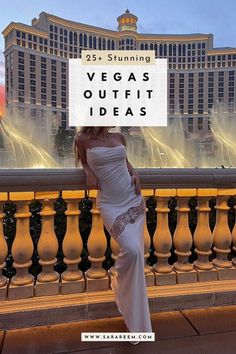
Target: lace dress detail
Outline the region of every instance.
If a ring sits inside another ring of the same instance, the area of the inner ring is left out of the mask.
[[[118,237],[124,230],[127,224],[131,223],[131,224],[135,223],[136,219],[142,214],[146,211],[146,206],[144,200],[142,199],[140,204],[139,205],[134,207],[130,207],[126,212],[117,216],[110,230],[110,233],[115,235]]]

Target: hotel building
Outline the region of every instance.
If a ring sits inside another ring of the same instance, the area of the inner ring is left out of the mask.
[[[236,119],[236,48],[213,48],[213,34],[196,33],[192,34],[146,34],[138,33],[137,28],[138,18],[127,10],[126,12],[117,18],[118,24],[118,30],[111,30],[72,21],[43,12],[40,13],[39,17],[32,20],[31,26],[17,22],[11,22],[2,32],[5,39],[5,64],[6,102],[10,111],[19,110],[23,113],[26,112],[41,125],[45,124],[49,111],[57,118],[61,127],[68,129],[68,58],[79,58],[82,50],[92,49],[99,50],[155,50],[156,58],[168,58],[168,122],[181,117],[187,137],[201,137],[210,135],[210,113],[213,106],[217,106],[217,102],[223,102],[225,112]]]

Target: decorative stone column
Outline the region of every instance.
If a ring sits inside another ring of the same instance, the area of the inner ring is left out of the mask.
[[[67,270],[61,274],[62,288],[62,294],[85,292],[85,280],[83,276],[83,272],[78,269],[78,265],[81,261],[81,255],[83,247],[83,243],[81,235],[79,229],[79,219],[80,211],[78,207],[80,200],[84,197],[85,191],[62,191],[62,198],[66,201],[67,205],[67,211],[64,212],[67,217],[67,226],[65,235],[63,240],[62,247],[64,256],[64,263],[67,264]]]
[[[148,286],[154,286],[155,284],[155,280],[154,273],[152,269],[152,267],[147,264],[147,259],[150,255],[151,238],[147,227],[147,219],[145,215],[144,230],[144,270],[146,282],[147,287]],[[153,196],[154,192],[154,190],[152,189],[142,189],[141,193],[145,201],[145,204],[148,197]],[[146,208],[146,211],[148,211],[148,208]]]
[[[8,253],[8,246],[5,238],[3,226],[3,217],[4,219],[5,215],[3,212],[3,206],[6,201],[8,201],[8,197],[6,192],[0,192],[0,268],[1,270],[6,266],[6,262],[5,261],[7,257]],[[7,288],[9,281],[6,277],[2,275],[2,271],[1,271],[0,276],[0,300],[5,300],[7,295]]]
[[[209,257],[212,252],[211,250],[213,242],[213,236],[211,230],[209,226],[209,213],[211,209],[209,207],[209,198],[217,195],[217,189],[206,189],[198,188],[197,191],[198,201],[198,205],[196,208],[198,212],[197,226],[194,232],[194,237],[195,251],[198,255],[198,259],[194,263],[194,267],[197,271],[198,277],[198,281],[210,281],[217,280],[217,273],[212,263],[213,262],[209,262]]]
[[[236,253],[236,222],[235,222],[232,232],[232,239],[233,245],[233,249]],[[235,256],[232,260],[232,264],[235,268],[236,266],[236,258]],[[235,215],[236,217],[236,205],[234,205]],[[236,221],[236,218],[235,219]]]
[[[8,299],[15,299],[33,297],[34,293],[34,279],[33,275],[29,273],[29,267],[33,264],[31,259],[33,254],[34,248],[33,242],[30,233],[29,229],[30,219],[31,214],[29,211],[29,205],[34,198],[34,192],[11,192],[10,195],[9,200],[15,202],[17,206],[17,211],[14,216],[16,217],[16,234],[12,246],[11,252],[14,260],[13,265],[16,270],[16,275],[13,276],[10,281],[8,296]]]
[[[110,239],[110,246],[112,253],[111,252],[111,257],[114,261],[114,265],[110,268],[108,272],[109,272],[110,277],[114,276],[116,273],[115,267],[115,263],[119,254],[120,250],[120,249],[119,245],[115,239],[111,236]]]
[[[42,266],[42,272],[38,274],[36,282],[35,293],[36,296],[53,295],[59,294],[59,281],[60,277],[58,273],[54,270],[54,266],[57,261],[56,257],[58,252],[58,240],[54,228],[54,216],[56,213],[54,210],[54,201],[58,198],[59,194],[58,192],[35,192],[35,200],[41,200],[42,204],[42,209],[39,213],[42,217],[42,228],[40,237],[38,242],[37,249],[40,258],[39,262]]]
[[[156,228],[153,239],[153,243],[155,251],[154,253],[157,258],[157,262],[153,266],[155,277],[155,285],[167,285],[176,284],[176,274],[173,270],[173,268],[168,262],[169,257],[171,256],[172,238],[169,228],[168,215],[169,211],[168,204],[169,199],[176,196],[176,189],[155,189],[155,195],[157,202],[157,206],[155,209],[157,213],[157,221]]]
[[[228,199],[234,192],[234,190],[226,190],[218,189],[217,194],[217,203],[215,207],[216,211],[216,223],[213,232],[214,248],[213,248],[216,253],[216,257],[212,261],[217,270],[218,274],[218,280],[236,279],[236,269],[232,265],[232,261],[228,259],[228,256],[231,252],[232,235],[228,224],[228,212],[229,208],[227,204]]]
[[[107,241],[104,229],[103,221],[99,211],[97,207],[96,202],[97,190],[89,190],[88,193],[89,198],[91,198],[93,203],[93,207],[90,211],[92,215],[92,228],[90,234],[88,238],[87,246],[89,255],[88,258],[91,263],[91,267],[85,272],[86,286],[86,291],[89,292],[104,290],[109,290],[109,280],[107,272],[102,266],[102,264],[105,259],[105,254],[107,247]]]
[[[188,206],[188,202],[189,198],[196,195],[196,189],[177,189],[178,205],[176,208],[177,212],[177,224],[173,239],[174,244],[175,248],[175,252],[177,256],[177,262],[174,263],[174,268],[177,274],[177,283],[189,283],[197,281],[197,272],[193,268],[193,264],[190,264],[188,260],[191,253],[191,249],[193,241],[192,236],[189,225],[188,213],[190,209]]]

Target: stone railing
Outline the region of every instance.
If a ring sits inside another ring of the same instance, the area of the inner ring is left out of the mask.
[[[16,274],[9,280],[1,274],[0,281],[0,298],[10,300],[49,295],[90,292],[110,289],[110,278],[114,273],[114,266],[107,272],[102,266],[107,248],[107,239],[104,231],[103,222],[96,205],[96,191],[87,191],[93,203],[92,212],[92,228],[87,242],[88,256],[91,266],[84,274],[78,267],[81,261],[83,242],[79,229],[79,217],[80,212],[78,205],[81,199],[85,197],[85,185],[84,174],[80,169],[50,170],[19,170],[1,170],[0,177],[0,269],[4,268],[8,250],[7,244],[3,230],[3,204],[9,200],[16,204],[16,234],[10,251],[14,260],[13,266],[16,270]],[[156,200],[157,225],[152,240],[157,262],[151,266],[146,263],[150,253],[151,238],[146,225],[144,232],[144,243],[145,271],[147,286],[172,285],[179,284],[236,279],[236,258],[232,257],[236,249],[236,226],[230,231],[228,223],[228,198],[236,195],[236,169],[136,169],[140,177],[144,199],[153,196]],[[62,190],[62,197],[68,205],[65,213],[67,220],[67,226],[62,246],[65,262],[67,269],[60,275],[54,269],[57,260],[58,242],[54,229],[54,203],[58,196]],[[34,200],[39,200],[42,204],[42,208],[39,214],[42,218],[42,228],[37,247],[37,252],[42,270],[35,279],[28,271],[31,265],[34,248],[29,229],[30,218],[29,205]],[[168,202],[171,197],[177,197],[177,224],[172,238],[168,222]],[[190,230],[188,217],[189,211],[188,201],[192,197],[197,197],[197,226],[193,235]],[[216,197],[216,222],[212,233],[209,225],[209,201],[212,197]],[[111,256],[115,261],[119,251],[119,247],[115,240],[111,238]],[[193,244],[197,258],[192,264],[189,260]],[[177,259],[173,264],[168,263],[173,249]],[[213,250],[215,257],[210,261]]]

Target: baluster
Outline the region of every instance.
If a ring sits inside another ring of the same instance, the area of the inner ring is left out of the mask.
[[[217,273],[213,266],[212,262],[209,262],[209,257],[212,253],[211,249],[213,242],[213,236],[211,230],[209,226],[209,213],[211,209],[209,207],[209,197],[217,195],[217,189],[201,189],[197,189],[198,201],[198,206],[196,207],[198,214],[197,224],[196,228],[194,232],[194,239],[195,251],[198,255],[198,259],[194,263],[194,267],[197,271],[198,275],[198,281],[208,281],[217,280]]]
[[[35,192],[35,199],[41,200],[42,204],[42,208],[39,213],[42,217],[42,228],[37,247],[37,250],[40,258],[38,263],[42,265],[42,271],[38,274],[36,282],[35,293],[36,296],[52,295],[59,294],[59,274],[54,270],[54,266],[57,261],[56,257],[58,252],[58,242],[57,237],[54,230],[54,216],[56,213],[54,210],[54,202],[57,198],[59,194],[58,192]]]
[[[155,251],[154,253],[157,258],[157,262],[153,266],[154,272],[155,270],[156,285],[163,285],[176,284],[176,274],[173,270],[173,268],[168,262],[168,260],[171,255],[170,251],[172,246],[172,236],[169,229],[168,215],[169,211],[168,204],[169,197],[173,197],[177,194],[175,189],[156,189],[155,194],[157,202],[157,206],[155,209],[157,213],[157,223],[155,232],[153,238],[153,243]]]
[[[112,252],[111,257],[114,261],[114,265],[108,270],[108,273],[110,277],[110,279],[114,276],[116,275],[115,264],[116,261],[120,251],[120,248],[118,242],[112,237],[110,237],[110,247]]]
[[[232,232],[232,237],[233,247],[232,247],[235,252],[236,252],[236,219],[235,217],[235,221],[234,226]],[[236,268],[236,258],[235,256],[232,260],[233,267],[234,265]],[[234,205],[235,215],[236,216],[236,205]]]
[[[229,208],[227,202],[230,194],[231,196],[230,190],[222,190],[218,189],[217,203],[215,207],[216,211],[216,223],[213,232],[214,248],[213,248],[216,253],[216,257],[212,261],[217,270],[218,274],[218,280],[231,279],[236,279],[236,271],[234,267],[232,267],[232,261],[228,259],[228,256],[231,252],[232,235],[228,223],[228,212]]]
[[[177,213],[177,224],[173,239],[174,244],[175,248],[175,252],[177,256],[177,260],[173,265],[175,270],[177,274],[177,283],[189,283],[197,281],[197,272],[193,268],[193,264],[189,264],[189,257],[191,254],[191,249],[193,241],[191,232],[189,226],[188,217],[188,213],[190,209],[188,206],[188,201],[189,197],[196,195],[196,189],[177,189],[178,202],[178,206],[176,207]]]
[[[150,255],[151,238],[147,227],[147,219],[145,214],[144,229],[144,270],[146,282],[147,287],[148,286],[154,286],[155,284],[155,280],[154,273],[152,269],[152,267],[147,264],[147,259]],[[145,201],[145,205],[148,198],[148,197],[153,196],[154,189],[142,189],[142,195]],[[148,211],[148,208],[146,208],[146,211]]]
[[[7,257],[8,253],[8,246],[5,238],[3,226],[3,219],[5,216],[4,212],[3,214],[3,209],[4,201],[5,203],[8,199],[7,193],[1,193],[0,191],[0,267],[1,271],[6,265],[5,261]],[[6,299],[7,292],[7,288],[9,281],[6,277],[2,275],[2,271],[0,274],[0,298],[1,300]]]
[[[82,238],[79,229],[79,216],[81,212],[78,208],[78,205],[81,199],[84,198],[84,191],[62,191],[62,198],[66,201],[67,205],[67,211],[64,212],[67,217],[67,226],[65,235],[63,240],[62,247],[64,256],[64,263],[67,264],[67,270],[61,274],[62,282],[62,294],[82,292],[86,291],[85,290],[85,281],[83,277],[83,272],[78,269],[78,265],[81,261],[81,254],[83,246]]]
[[[17,211],[14,216],[16,217],[16,234],[12,246],[11,252],[14,260],[13,265],[16,270],[16,275],[13,276],[10,281],[8,296],[9,299],[15,299],[33,297],[34,293],[34,279],[33,275],[29,273],[28,269],[32,264],[32,258],[34,247],[31,237],[29,229],[30,219],[31,214],[29,211],[29,205],[34,197],[34,192],[11,192],[9,200],[16,202],[17,207]]]
[[[107,272],[102,266],[102,264],[105,259],[105,254],[107,247],[107,241],[104,229],[103,222],[102,218],[99,211],[96,202],[97,190],[89,190],[88,192],[89,198],[91,198],[93,203],[93,207],[90,211],[92,215],[92,226],[90,234],[88,238],[87,246],[89,255],[88,258],[91,263],[91,267],[85,272],[86,286],[86,291],[90,292],[92,291],[109,290],[109,280]]]

